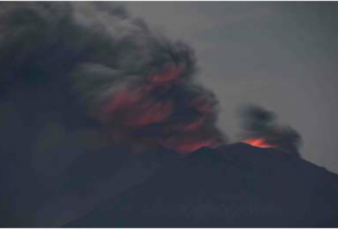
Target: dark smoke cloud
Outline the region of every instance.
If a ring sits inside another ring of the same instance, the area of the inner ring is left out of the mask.
[[[275,114],[263,108],[258,106],[250,105],[242,109],[241,114],[243,119],[244,135],[245,138],[264,138],[266,143],[269,145],[274,146],[285,151],[286,152],[295,155],[300,156],[299,152],[299,148],[301,144],[301,137],[297,131],[292,128],[288,126],[282,126],[277,123],[277,119]]]
[[[122,6],[109,3],[32,2],[28,3],[6,3],[0,5],[0,88],[3,94],[19,85],[27,84],[37,87],[42,85],[58,92],[76,97],[85,104],[89,113],[97,120],[113,142],[132,144],[134,148],[151,147],[165,147],[183,153],[189,153],[203,146],[214,147],[223,141],[223,136],[215,127],[217,108],[217,102],[213,94],[195,83],[193,78],[197,68],[194,54],[190,47],[180,41],[173,41],[150,29],[142,20],[132,18]]]

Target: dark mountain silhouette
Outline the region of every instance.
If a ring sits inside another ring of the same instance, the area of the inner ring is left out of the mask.
[[[227,145],[214,149],[204,148],[186,157],[169,160],[149,178],[144,182],[109,200],[102,203],[89,213],[65,226],[70,227],[334,227],[338,225],[338,175],[334,174],[299,157],[295,157],[277,149],[262,149],[239,143],[240,144]]]

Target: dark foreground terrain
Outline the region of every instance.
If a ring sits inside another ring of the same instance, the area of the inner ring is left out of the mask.
[[[338,176],[300,158],[275,149],[265,149],[257,148],[244,144],[235,144],[221,147],[215,150],[207,149],[202,149],[182,159],[174,156],[167,156],[162,167],[144,182],[113,198],[108,201],[104,201],[86,215],[64,226],[67,227],[334,227],[338,226]],[[163,156],[159,153],[152,156],[161,160]]]

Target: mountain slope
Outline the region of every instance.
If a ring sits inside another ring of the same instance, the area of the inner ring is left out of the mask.
[[[145,182],[125,192],[119,196],[103,203],[85,216],[67,225],[67,227],[317,227],[337,226],[338,212],[338,176],[300,158],[288,155],[279,150],[255,148],[245,144],[235,144],[221,147],[215,150],[204,148],[182,159],[168,162]]]

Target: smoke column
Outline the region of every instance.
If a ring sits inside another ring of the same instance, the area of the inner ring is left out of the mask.
[[[243,119],[244,135],[246,139],[244,142],[259,143],[265,148],[274,147],[283,150],[288,153],[295,155],[300,156],[299,151],[298,151],[301,144],[301,137],[295,130],[288,126],[282,126],[278,124],[276,120],[276,116],[271,112],[261,107],[252,105],[244,108],[241,113]]]
[[[129,144],[136,150],[154,147],[163,147],[184,154],[192,152],[202,147],[214,147],[224,141],[221,133],[216,127],[217,102],[213,94],[195,83],[194,78],[197,69],[194,54],[189,46],[179,41],[173,41],[150,29],[144,21],[132,18],[124,8],[116,4],[107,3],[35,2],[28,3],[0,3],[0,86],[3,93],[14,85],[22,84],[45,85],[58,89],[60,93],[68,93],[82,101],[90,114],[100,125],[103,131],[113,144]]]

